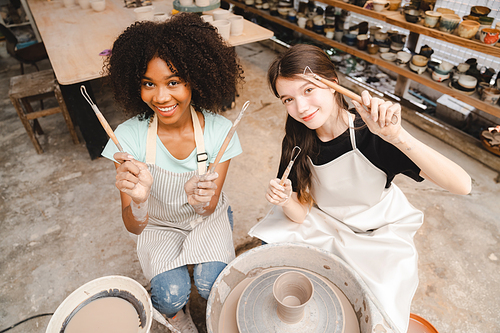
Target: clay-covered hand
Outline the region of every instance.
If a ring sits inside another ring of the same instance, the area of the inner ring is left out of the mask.
[[[351,101],[371,132],[379,136],[386,141],[394,144],[398,143],[401,130],[401,107],[399,103],[395,103],[371,96],[367,91],[363,91],[361,95],[363,106],[354,100]],[[397,122],[393,125],[392,121],[394,114],[397,118]]]
[[[118,152],[114,154],[113,158],[121,164],[116,170],[117,172],[115,186],[122,192],[130,196],[135,203],[143,203],[148,199],[153,181],[152,176],[146,164],[135,160],[130,154]]]
[[[184,188],[188,199],[188,203],[195,209],[196,213],[201,214],[205,211],[205,207],[209,205],[212,198],[216,192],[217,186],[215,182],[219,175],[215,172],[206,174],[201,177],[197,175],[194,176],[185,183]]]
[[[287,203],[290,198],[292,194],[292,184],[290,179],[286,180],[283,186],[279,184],[281,179],[277,178],[271,180],[268,187],[266,194],[266,199],[271,203],[279,206],[283,206]]]

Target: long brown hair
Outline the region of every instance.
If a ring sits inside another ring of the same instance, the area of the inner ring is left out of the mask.
[[[290,160],[293,147],[298,146],[301,148],[301,152],[295,161],[293,171],[296,175],[296,184],[293,184],[294,191],[298,193],[298,198],[301,203],[313,204],[313,200],[309,193],[311,185],[311,171],[307,160],[308,156],[312,158],[319,153],[316,142],[317,133],[288,115],[287,116],[285,127],[285,135],[282,146],[281,165],[287,165]],[[278,78],[283,78],[292,79],[303,73],[307,65],[316,74],[330,80],[338,81],[334,65],[324,51],[318,47],[312,45],[302,44],[296,44],[273,61],[268,70],[268,82],[272,91],[276,97],[281,98],[276,89],[276,83]],[[342,94],[335,92],[335,100],[339,109],[347,109],[348,105]],[[340,111],[337,116],[340,118]]]

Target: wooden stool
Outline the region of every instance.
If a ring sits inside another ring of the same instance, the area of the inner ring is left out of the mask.
[[[58,84],[55,78],[53,70],[50,69],[19,76],[11,77],[10,84],[9,96],[38,154],[43,153],[43,149],[35,135],[35,131],[39,134],[44,134],[37,119],[38,118],[58,113],[62,113],[73,140],[74,144],[78,144],[79,141]],[[53,96],[58,100],[59,107],[42,110],[34,112],[30,102],[44,99]],[[33,119],[33,125],[29,122]]]

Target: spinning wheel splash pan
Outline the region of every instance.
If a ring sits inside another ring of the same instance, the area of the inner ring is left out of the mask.
[[[359,332],[374,332],[397,333],[395,326],[382,308],[377,300],[358,274],[340,258],[324,250],[315,247],[297,243],[273,243],[252,249],[239,256],[228,265],[221,273],[214,284],[207,303],[206,323],[208,333],[220,333],[224,331],[220,324],[220,318],[223,312],[224,304],[233,290],[241,288],[240,284],[247,284],[265,271],[275,268],[296,268],[300,270],[306,270],[318,275],[336,286],[345,296],[353,308],[359,323]]]

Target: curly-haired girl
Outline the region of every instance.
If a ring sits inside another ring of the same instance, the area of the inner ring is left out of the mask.
[[[117,172],[115,185],[120,191],[122,206],[122,217],[127,230],[136,235],[138,256],[145,276],[150,280],[153,306],[166,316],[172,325],[183,332],[197,332],[190,316],[183,309],[189,300],[191,285],[187,264],[194,264],[194,280],[201,296],[207,300],[213,283],[220,272],[234,257],[231,226],[232,218],[227,198],[221,191],[231,158],[242,153],[238,138],[234,136],[214,173],[203,179],[199,176],[207,171],[207,163],[213,162],[232,124],[229,120],[218,114],[235,95],[243,73],[234,49],[226,44],[213,27],[194,14],[180,13],[163,23],[137,22],[128,27],[115,41],[105,67],[116,101],[132,118],[117,127],[115,134],[126,153],[121,153],[110,140],[101,155],[114,161]]]

